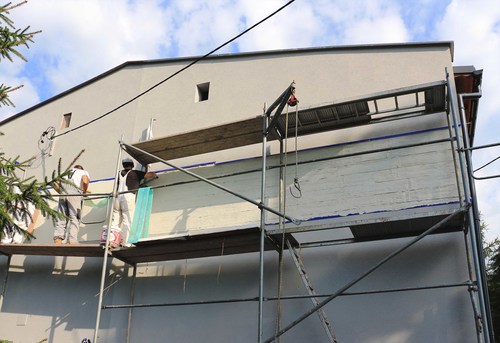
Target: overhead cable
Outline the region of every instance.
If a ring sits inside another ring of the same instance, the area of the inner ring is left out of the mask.
[[[499,159],[500,159],[500,156],[497,156],[497,157],[480,167],[472,171],[474,172],[474,173],[486,167]]]
[[[296,0],[290,0],[284,5],[266,17],[226,42],[202,56],[196,59],[184,67],[180,69],[161,81],[152,86],[146,90],[127,101],[107,112],[98,117],[67,131],[61,133],[52,137],[55,138],[62,136],[79,129],[84,127],[101,119],[127,105],[141,97],[172,78],[189,68],[193,65],[204,59],[237,39],[256,27],[272,17],[284,9]]]

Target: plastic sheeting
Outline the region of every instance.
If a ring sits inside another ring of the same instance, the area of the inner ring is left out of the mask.
[[[142,238],[146,238],[149,233],[149,227],[153,196],[153,190],[149,187],[144,187],[139,189],[137,196],[136,202],[136,206],[130,234],[127,243],[136,243]]]

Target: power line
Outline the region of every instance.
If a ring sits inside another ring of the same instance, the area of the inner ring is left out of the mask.
[[[77,130],[93,123],[103,118],[125,106],[136,100],[154,89],[192,66],[202,60],[234,41],[256,27],[269,19],[287,7],[296,0],[290,0],[290,1],[266,17],[226,42],[202,56],[196,59],[184,67],[180,69],[161,81],[152,86],[146,90],[127,101],[107,112],[98,117],[91,120],[74,128],[54,136],[52,138],[56,138]]]

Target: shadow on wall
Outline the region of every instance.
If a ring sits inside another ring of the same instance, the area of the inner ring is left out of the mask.
[[[54,341],[54,332],[58,330],[70,331],[77,330],[90,330],[94,329],[98,299],[98,289],[102,264],[102,258],[95,258],[28,256],[24,260],[22,267],[13,265],[10,271],[4,300],[2,305],[1,312],[6,315],[26,316],[26,329],[38,336],[51,337],[50,342]],[[111,297],[113,302],[128,303],[130,294],[130,279],[124,278],[124,275],[128,275],[128,268],[114,264],[110,266],[107,283],[115,285],[106,291],[106,295]],[[40,332],[33,332],[41,327],[40,323],[49,323],[42,317],[51,318],[50,323]],[[122,320],[126,320],[126,311],[119,311],[113,315]],[[35,327],[28,319],[32,316],[38,316]],[[106,327],[104,317],[102,327]]]

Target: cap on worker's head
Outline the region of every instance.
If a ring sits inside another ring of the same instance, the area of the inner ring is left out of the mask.
[[[134,164],[133,160],[130,158],[125,158],[122,160],[122,164]]]

